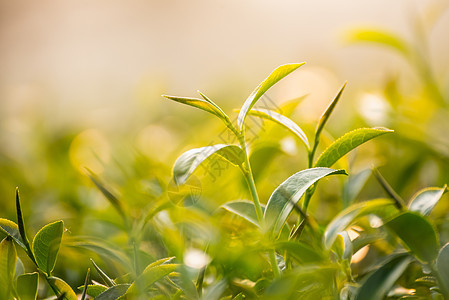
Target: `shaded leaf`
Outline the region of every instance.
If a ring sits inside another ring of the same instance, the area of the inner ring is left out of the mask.
[[[219,281],[210,285],[205,291],[201,299],[206,300],[216,300],[220,299],[228,284],[225,280],[223,280],[223,279]]]
[[[176,160],[173,171],[173,176],[176,184],[184,184],[190,176],[200,164],[214,153],[219,155],[236,165],[241,165],[245,159],[244,154],[241,148],[235,145],[217,144],[218,145],[209,146],[198,148],[192,149],[184,153]]]
[[[350,206],[338,214],[328,225],[325,231],[324,236],[324,241],[325,247],[329,249],[333,244],[339,233],[343,231],[352,224],[362,217],[370,214],[374,214],[384,220],[389,218],[398,212],[395,207],[394,202],[388,199],[375,199],[377,200],[372,200],[354,204]]]
[[[256,213],[254,203],[250,201],[246,200],[238,200],[234,201],[231,201],[224,204],[221,207],[243,218],[257,226],[259,226],[259,224]],[[265,206],[261,205],[263,211],[265,210]]]
[[[285,241],[283,242],[279,242],[275,244],[275,248],[279,251],[286,251],[288,256],[293,258],[302,264],[309,263],[313,263],[323,261],[324,258],[321,252],[319,252],[312,248],[308,245],[302,242],[290,241]]]
[[[267,109],[257,109],[253,108],[248,114],[272,121],[284,127],[290,131],[298,137],[305,145],[309,150],[310,146],[307,137],[301,128],[293,121],[287,117],[280,114],[274,111]]]
[[[303,170],[291,176],[276,188],[268,200],[264,214],[264,219],[266,228],[273,231],[276,235],[280,231],[288,217],[292,211],[294,204],[296,204],[309,187],[322,178],[331,175],[342,174],[346,174],[344,170],[337,170],[326,168],[312,168],[310,169]]]
[[[378,29],[379,30],[367,29],[357,29],[349,32],[348,37],[349,41],[354,42],[370,42],[385,46],[390,47],[403,54],[404,55],[408,55],[410,51],[409,47],[406,42],[396,35],[387,31]]]
[[[385,296],[399,278],[404,272],[409,264],[413,260],[410,256],[406,254],[403,254],[396,256],[369,275],[358,290],[356,297],[356,299],[365,300],[379,300],[384,299]]]
[[[90,259],[94,267],[106,285],[109,287],[116,285],[114,281],[95,263],[93,259]]]
[[[315,164],[315,167],[331,167],[336,161],[342,157],[347,153],[362,144],[376,137],[393,131],[389,129],[381,128],[360,128],[347,133],[338,139],[329,146],[320,156]]]
[[[169,274],[175,270],[178,264],[155,264],[153,263],[146,267],[142,273],[135,281],[130,287],[127,294],[134,294],[139,292],[143,292],[147,290],[157,281],[161,279]]]
[[[54,291],[57,293],[58,297],[63,294],[65,295],[61,299],[68,300],[78,300],[78,298],[74,291],[72,289],[66,282],[61,279],[57,277],[48,277],[48,282]]]
[[[16,205],[17,223],[22,242],[25,247],[27,253],[31,260],[36,263],[35,260],[33,252],[29,244],[28,238],[27,238],[25,226],[22,214],[21,206],[20,201],[19,190],[16,186]]]
[[[100,294],[94,299],[99,300],[114,300],[118,299],[124,295],[125,295],[129,288],[130,288],[130,284],[119,284],[109,288]]]
[[[0,299],[10,299],[10,295],[11,295],[14,277],[16,265],[17,255],[14,243],[11,237],[7,237],[0,242]]]
[[[239,113],[237,122],[239,128],[242,132],[244,122],[248,113],[254,105],[266,91],[283,78],[301,66],[306,63],[300,63],[298,64],[290,64],[282,65],[277,68],[262,82],[258,86],[250,95],[246,100],[241,109]]]
[[[24,244],[20,235],[19,229],[17,224],[11,221],[6,219],[0,218],[0,231],[9,236],[12,237],[15,242],[24,249],[26,250],[26,248]]]
[[[371,174],[371,169],[366,169],[356,174],[350,174],[344,186],[342,194],[343,207],[346,208],[352,203],[353,203],[357,196],[360,192],[367,181]]]
[[[96,284],[92,285],[88,285],[87,287],[87,291],[86,291],[88,295],[94,298],[101,294],[103,292],[107,290],[108,288],[107,286]],[[84,286],[82,286],[77,288],[80,290],[84,290]]]
[[[211,100],[204,96],[205,100],[202,99],[186,97],[181,97],[165,95],[161,95],[164,97],[171,100],[188,105],[195,107],[202,110],[210,113],[220,118],[221,119],[225,120],[229,119],[225,113],[214,103]],[[201,97],[202,96],[204,95],[200,93]]]
[[[430,263],[437,257],[439,248],[438,238],[435,230],[432,224],[423,217],[417,213],[411,212],[406,212],[395,217],[384,225],[397,235],[412,252],[421,260]]]
[[[409,205],[409,210],[418,212],[424,215],[429,215],[447,189],[446,185],[442,188],[432,187],[426,188],[420,191],[415,195],[413,197]]]
[[[446,296],[449,296],[449,247],[449,243],[447,243],[439,252],[436,262],[436,266],[442,286],[442,288],[445,292]]]
[[[37,266],[49,276],[54,268],[59,250],[64,228],[63,221],[58,221],[46,225],[35,235],[32,246],[33,251],[36,260]]]
[[[85,300],[87,293],[87,289],[90,279],[90,268],[88,268],[85,280],[84,286],[81,297],[81,300]]]
[[[20,300],[34,300],[37,298],[38,286],[38,282],[39,276],[37,272],[33,272],[35,273],[29,273],[21,275],[17,278],[17,293],[19,297]]]

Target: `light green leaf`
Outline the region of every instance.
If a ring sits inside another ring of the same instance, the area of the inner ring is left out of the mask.
[[[0,299],[10,299],[10,295],[11,295],[14,277],[16,265],[17,255],[14,243],[11,237],[8,236],[0,242]]]
[[[184,184],[190,176],[201,163],[213,154],[218,154],[232,163],[236,165],[241,165],[245,159],[244,154],[241,148],[235,145],[217,144],[218,145],[209,146],[198,148],[192,149],[184,153],[176,160],[173,171],[173,176],[176,184]]]
[[[315,164],[315,167],[331,167],[336,161],[342,157],[347,153],[362,144],[376,137],[393,131],[389,129],[381,128],[360,128],[347,133],[338,139],[329,146],[320,156]]]
[[[114,300],[118,299],[124,295],[125,295],[129,288],[130,288],[130,284],[119,284],[109,288],[100,294],[94,299],[97,300]]]
[[[293,207],[300,199],[307,189],[320,179],[327,176],[337,174],[346,174],[344,170],[337,170],[326,168],[313,168],[309,169],[303,170],[291,176],[280,185],[277,187],[268,200],[264,214],[265,227],[270,230],[275,234],[279,233],[288,217],[292,211]]]
[[[406,254],[402,254],[396,256],[392,259],[369,275],[364,281],[357,293],[356,298],[358,300],[379,300],[384,299],[385,296],[399,278],[404,272],[409,264],[413,260],[410,256]]]
[[[341,231],[337,236],[336,240],[332,246],[332,250],[337,254],[340,259],[349,260],[350,260],[354,252],[353,251],[353,246],[348,234],[346,231]]]
[[[96,297],[108,289],[108,287],[103,285],[95,284],[93,285],[88,285],[87,288],[87,294],[92,297],[94,298]],[[84,286],[82,286],[77,288],[80,290],[84,290]]]
[[[78,298],[74,291],[72,289],[66,282],[61,279],[57,277],[50,277],[48,278],[48,282],[52,287],[52,289],[56,292],[58,296],[64,294],[63,300],[78,300]]]
[[[174,96],[162,95],[164,97],[171,100],[188,105],[192,106],[210,113],[218,117],[223,120],[227,120],[229,119],[225,113],[214,103],[209,99],[206,97],[209,100],[195,98],[185,97],[178,97]]]
[[[429,215],[440,199],[445,192],[447,187],[446,188],[446,184],[443,188],[432,187],[426,188],[418,192],[412,199],[409,205],[409,210],[418,212],[424,215]]]
[[[24,249],[26,249],[25,245],[24,244],[20,235],[19,229],[17,224],[11,221],[6,219],[0,218],[0,231],[7,235],[12,237],[15,242]]]
[[[402,39],[398,36],[390,32],[380,29],[376,30],[370,29],[356,29],[348,32],[348,40],[351,42],[369,42],[376,43],[380,45],[390,47],[394,49],[404,55],[409,55],[410,51],[408,44]]]
[[[250,201],[246,200],[237,200],[235,201],[231,201],[224,204],[221,207],[239,216],[256,225],[256,226],[260,226],[259,225],[255,208],[254,203]],[[263,211],[265,210],[265,206],[261,205]]]
[[[282,65],[277,68],[261,83],[258,86],[250,95],[246,100],[241,109],[239,113],[237,122],[239,127],[240,131],[242,131],[245,119],[248,113],[254,105],[266,91],[283,78],[301,66],[306,63],[300,63],[298,64],[290,64]]]
[[[279,251],[283,251],[287,252],[288,256],[293,258],[302,264],[307,264],[319,262],[324,260],[323,254],[319,252],[312,248],[308,245],[304,243],[295,241],[282,241],[284,242],[279,242],[275,244],[275,248]]]
[[[32,246],[33,252],[36,260],[37,266],[49,276],[50,276],[53,269],[55,265],[60,246],[61,241],[63,233],[64,226],[63,221],[58,221],[46,225],[35,235]]]
[[[439,244],[437,235],[433,225],[422,216],[420,214],[413,212],[406,212],[399,215],[386,223],[385,226],[397,235],[404,243],[415,255],[419,259],[425,262],[430,263],[438,256]]]
[[[17,293],[19,297],[20,300],[36,300],[37,296],[38,288],[38,282],[39,276],[37,272],[33,272],[35,273],[29,273],[21,275],[17,278]]]
[[[178,265],[176,264],[156,264],[154,263],[149,265],[135,281],[130,287],[127,293],[133,295],[139,292],[143,292],[147,290],[157,281],[163,278],[175,270]]]
[[[354,204],[350,206],[346,209],[339,213],[328,225],[325,231],[324,236],[324,243],[326,248],[330,249],[338,235],[341,232],[354,223],[360,218],[370,214],[374,214],[384,220],[389,218],[398,212],[395,206],[393,201],[388,199],[375,199],[377,200],[372,200]]]
[[[109,287],[116,285],[114,281],[95,263],[93,259],[90,259],[94,267],[106,285]]]
[[[272,121],[284,127],[290,131],[298,137],[305,145],[309,150],[310,146],[307,137],[301,128],[293,121],[287,117],[280,114],[274,111],[266,109],[258,109],[252,108],[248,114]]]
[[[448,243],[444,246],[443,246],[439,253],[438,258],[437,256],[436,266],[439,276],[440,282],[441,280],[441,285],[443,285],[442,289],[445,291],[446,297],[449,296],[449,247],[449,243]]]

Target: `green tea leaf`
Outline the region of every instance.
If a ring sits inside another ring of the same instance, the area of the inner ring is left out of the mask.
[[[23,219],[20,201],[19,190],[17,186],[16,188],[16,211],[18,224],[18,228],[21,238],[22,243],[25,247],[26,252],[30,258],[36,264],[33,252],[31,249],[26,233],[25,225]]]
[[[38,286],[38,282],[39,276],[37,272],[33,272],[35,273],[29,273],[21,275],[17,278],[17,293],[19,297],[20,300],[36,300],[37,298]]]
[[[438,256],[439,244],[437,235],[433,225],[422,216],[420,214],[413,212],[406,212],[399,215],[386,223],[385,226],[397,235],[404,243],[415,255],[419,259],[425,262],[430,263]]]
[[[362,144],[376,137],[393,131],[388,129],[382,128],[360,128],[347,133],[338,139],[327,148],[320,156],[315,164],[315,167],[331,167],[333,164],[347,153]]]
[[[293,207],[300,199],[307,189],[320,179],[327,176],[337,174],[346,174],[345,170],[337,170],[326,168],[313,168],[309,169],[303,170],[291,176],[280,185],[277,187],[268,200],[264,214],[265,227],[270,230],[275,234],[279,233],[288,217],[292,211]]]
[[[350,174],[343,188],[342,197],[343,207],[345,208],[352,204],[358,195],[369,178],[371,174],[371,169],[366,169],[356,174]]]
[[[413,260],[410,256],[406,254],[402,254],[396,256],[392,259],[373,272],[366,278],[361,286],[357,292],[356,299],[365,300],[379,300],[384,299],[385,296],[399,278],[404,272],[409,264]]]
[[[90,259],[94,267],[106,285],[109,287],[116,285],[114,281],[95,263],[93,259]]]
[[[139,292],[143,292],[147,290],[157,281],[163,278],[175,270],[178,265],[176,264],[160,264],[154,265],[155,264],[147,266],[142,273],[135,281],[130,287],[127,294],[134,294]]]
[[[184,153],[176,160],[173,171],[173,176],[176,184],[180,185],[185,183],[189,177],[201,163],[213,154],[217,154],[221,156],[232,163],[236,165],[241,165],[245,159],[243,150],[239,147],[234,145],[218,144],[217,145],[209,146],[198,148],[192,149]]]
[[[447,189],[446,184],[443,188],[431,187],[423,189],[414,195],[409,205],[409,210],[418,212],[424,215],[429,215]]]
[[[293,258],[302,264],[313,263],[319,262],[324,260],[323,254],[310,247],[310,246],[302,242],[292,241],[282,241],[284,242],[279,242],[275,244],[275,248],[279,251],[283,251],[287,252],[288,256]]]
[[[11,295],[14,277],[16,265],[17,255],[14,243],[11,237],[7,237],[0,242],[0,299],[10,299],[10,295]]]
[[[108,289],[108,287],[103,285],[95,284],[93,285],[88,285],[87,287],[87,291],[86,291],[88,295],[94,298],[96,297]],[[84,290],[84,286],[82,286],[77,288],[80,290]]]
[[[398,36],[390,32],[380,29],[376,30],[370,29],[357,29],[349,32],[348,35],[348,40],[351,42],[369,42],[376,43],[380,45],[390,47],[394,49],[404,55],[409,55],[410,51],[408,44],[402,39]]]
[[[26,250],[26,248],[24,244],[20,235],[19,229],[17,224],[11,221],[6,219],[0,218],[0,231],[9,236],[20,246],[24,249]]]
[[[254,108],[249,111],[248,115],[253,115],[265,119],[270,120],[284,127],[290,131],[298,137],[305,145],[309,150],[310,146],[307,137],[301,128],[293,121],[287,117],[280,114],[274,111],[266,109],[256,109]]]
[[[100,294],[94,299],[97,300],[114,300],[118,299],[124,295],[125,295],[129,288],[130,288],[130,284],[119,284],[109,288]]]
[[[237,122],[240,131],[244,130],[243,129],[244,122],[248,113],[254,105],[266,91],[283,78],[301,66],[306,63],[300,63],[298,64],[288,64],[280,66],[277,68],[261,83],[258,86],[250,95],[246,100],[241,109],[239,113]]]
[[[161,95],[164,97],[171,100],[188,105],[195,107],[202,110],[210,113],[218,117],[223,120],[227,120],[229,119],[227,115],[214,103],[209,99],[206,97],[209,100],[197,99],[199,98],[181,97],[171,96],[165,95]]]
[[[353,250],[353,246],[348,234],[346,231],[341,231],[337,236],[336,240],[332,246],[332,250],[337,254],[340,259],[349,260],[350,260],[354,252]]]
[[[90,268],[88,268],[85,280],[84,286],[81,297],[81,300],[85,300],[87,293],[88,284],[90,280]]]
[[[63,233],[64,226],[63,221],[58,221],[46,225],[35,235],[32,246],[33,251],[36,260],[37,266],[49,276],[50,276],[53,269],[55,265],[60,246],[61,241]]]
[[[446,296],[449,296],[449,267],[448,269],[449,263],[449,243],[448,243],[444,246],[443,246],[439,252],[436,262],[436,266],[439,276],[439,278],[443,287],[442,287],[445,292]]]
[[[394,202],[388,199],[375,199],[377,200],[372,200],[354,204],[350,206],[346,209],[339,213],[328,225],[325,231],[324,236],[324,243],[326,248],[330,249],[338,235],[341,232],[354,223],[360,218],[367,215],[372,214],[376,215],[382,219],[387,219],[397,213],[397,209],[395,207]]]
[[[243,218],[257,226],[259,226],[257,215],[255,209],[254,203],[250,201],[246,200],[238,200],[234,201],[231,201],[224,204],[221,207]],[[263,211],[265,210],[265,206],[261,205]]]
[[[57,294],[59,296],[63,294],[64,294],[63,298],[61,299],[68,300],[78,300],[78,298],[74,291],[72,289],[66,282],[61,279],[57,277],[48,277],[48,282],[52,288]]]

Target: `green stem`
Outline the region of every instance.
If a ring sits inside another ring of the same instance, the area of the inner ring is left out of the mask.
[[[271,263],[273,271],[274,277],[276,278],[280,276],[280,272],[279,267],[277,263],[275,251],[274,249],[271,249],[268,254],[269,254],[270,263]]]

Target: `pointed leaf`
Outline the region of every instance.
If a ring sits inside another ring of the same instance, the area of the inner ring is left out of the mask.
[[[66,282],[61,279],[57,277],[48,277],[48,282],[54,291],[57,293],[58,297],[64,294],[63,298],[61,299],[68,300],[78,300],[78,298],[74,291],[72,289]]]
[[[440,199],[446,190],[446,185],[442,188],[432,187],[426,188],[420,191],[414,196],[409,205],[409,210],[418,212],[424,215],[429,215]]]
[[[397,216],[385,224],[385,226],[395,233],[414,254],[419,259],[425,262],[430,263],[438,256],[439,244],[437,235],[433,225],[418,213],[412,212],[406,212]]]
[[[385,296],[399,278],[404,272],[409,264],[412,260],[411,256],[404,254],[396,256],[385,264],[369,275],[365,280],[362,285],[358,290],[356,297],[356,299],[365,300],[379,300],[384,299]]]
[[[265,226],[276,234],[279,233],[292,210],[295,203],[297,203],[308,188],[320,179],[327,176],[337,174],[346,174],[344,170],[337,170],[326,168],[313,168],[301,171],[295,174],[290,177],[277,187],[270,197],[267,203],[264,215]]]
[[[11,221],[6,219],[0,218],[0,231],[9,236],[12,237],[15,242],[20,246],[25,249],[27,248],[25,246],[20,235],[19,229],[17,224]]]
[[[446,296],[449,296],[449,247],[449,243],[447,243],[440,251],[438,257],[437,256],[436,266],[439,276],[439,278],[443,287],[442,287],[446,294]]]
[[[20,201],[19,190],[17,186],[16,189],[16,208],[17,220],[18,228],[21,238],[23,245],[25,246],[26,252],[32,261],[35,262],[35,260],[33,252],[31,249],[26,233],[25,225],[23,219]]]
[[[241,165],[244,161],[244,154],[241,148],[235,145],[217,144],[218,145],[209,146],[198,148],[192,149],[184,153],[176,160],[173,171],[173,176],[176,184],[184,184],[190,176],[200,164],[214,153],[219,155],[236,165]]]
[[[307,137],[301,128],[293,121],[287,117],[280,114],[274,111],[267,109],[257,109],[253,108],[248,114],[272,121],[284,127],[290,131],[298,137],[305,145],[309,150],[310,146]]]
[[[0,242],[0,299],[10,299],[10,295],[11,295],[14,277],[16,265],[17,255],[14,243],[11,237],[7,237]]]
[[[188,105],[192,106],[197,108],[208,112],[214,115],[215,115],[221,119],[225,120],[229,119],[219,107],[214,103],[210,100],[209,101],[201,99],[196,98],[184,97],[178,97],[174,96],[162,95],[164,97],[171,100]]]
[[[409,47],[406,42],[396,35],[387,31],[382,30],[364,29],[357,29],[349,32],[348,38],[349,36],[349,41],[354,42],[370,42],[385,46],[390,47],[403,54],[408,55],[410,51]]]
[[[255,208],[254,203],[250,201],[246,200],[238,200],[234,201],[231,201],[224,204],[221,207],[243,218],[257,226],[259,226],[259,225]],[[265,206],[261,205],[263,211],[265,210]]]
[[[114,281],[95,263],[93,259],[90,259],[94,267],[106,285],[109,287],[116,285]]]
[[[266,91],[283,78],[301,66],[306,63],[300,63],[298,64],[288,64],[280,66],[273,71],[263,82],[259,84],[257,88],[252,92],[243,105],[238,116],[238,120],[237,120],[240,131],[242,131],[244,122],[248,113],[254,105]]]
[[[81,300],[85,300],[87,293],[88,284],[90,280],[90,268],[88,268],[85,280],[84,286],[81,297]]]
[[[38,281],[39,277],[37,272],[33,272],[35,273],[29,273],[21,275],[17,278],[17,292],[20,300],[36,300],[37,298],[38,286]]]
[[[135,281],[130,287],[127,294],[134,294],[139,292],[143,292],[147,290],[157,281],[163,278],[175,270],[178,265],[176,264],[160,264],[156,265],[149,265]]]
[[[325,231],[324,236],[324,243],[326,248],[329,249],[333,244],[339,233],[345,230],[349,226],[354,223],[360,218],[367,215],[372,214],[376,215],[382,219],[387,219],[397,213],[397,209],[395,207],[394,202],[388,199],[375,199],[377,200],[372,200],[354,204],[350,206],[337,215],[328,225]]]
[[[49,276],[50,276],[53,269],[54,268],[59,250],[64,228],[63,221],[58,221],[46,225],[35,235],[32,246],[33,251],[36,260],[37,266]]]
[[[347,133],[338,139],[327,148],[320,156],[315,164],[315,167],[330,167],[338,160],[350,151],[354,149],[360,145],[376,137],[393,131],[388,129],[382,128],[360,128]]]
[[[130,288],[130,284],[119,284],[109,288],[105,291],[98,295],[95,299],[96,300],[114,300],[118,299],[124,295],[125,295],[129,288]]]

